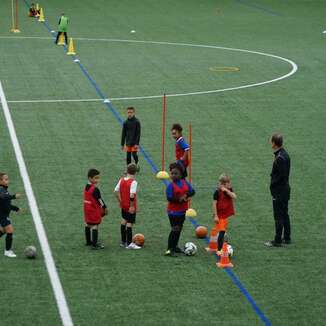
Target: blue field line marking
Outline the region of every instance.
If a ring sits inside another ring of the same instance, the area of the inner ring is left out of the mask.
[[[268,319],[260,309],[254,300],[238,278],[237,277],[232,270],[233,269],[225,268],[224,271],[226,272],[233,282],[243,294],[261,320],[263,321],[265,325],[270,326],[271,326],[271,322]],[[195,220],[196,219],[189,217],[191,218],[188,218],[194,227],[195,228],[196,228],[201,225]],[[207,236],[203,239],[208,245],[210,241]],[[219,261],[219,256],[215,253],[216,260]]]
[[[246,0],[234,0],[237,2],[248,7],[256,9],[264,12],[274,16],[284,17],[284,15],[278,12],[263,6],[259,5],[255,3],[250,2]]]
[[[243,294],[254,310],[263,323],[268,326],[271,326],[271,322],[269,320],[260,309],[254,300],[236,276],[231,269],[223,269],[231,279],[232,281],[239,289]],[[124,121],[108,99],[101,90],[97,83],[95,81],[89,74],[86,68],[78,61],[78,64],[84,74],[90,82],[95,89],[98,94],[103,100],[103,102],[107,107],[114,115],[120,124],[121,125]],[[151,166],[153,172],[156,173],[159,171],[157,167],[145,150],[141,145],[140,150],[148,164]],[[188,218],[194,227],[199,226],[198,222],[192,218]],[[45,21],[44,24],[48,30],[52,35],[50,26]],[[169,183],[166,179],[161,181],[166,185]],[[204,241],[209,244],[209,239],[207,236]],[[76,55],[71,57],[73,60],[77,59]],[[24,0],[27,5],[29,6],[27,1]],[[104,102],[106,99],[109,102]],[[65,45],[65,50],[67,50],[66,47]],[[216,255],[217,259],[219,257]]]

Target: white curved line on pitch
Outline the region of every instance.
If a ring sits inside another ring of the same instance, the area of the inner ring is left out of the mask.
[[[223,47],[219,46],[184,43],[179,43],[159,41],[149,41],[135,40],[117,39],[95,38],[74,38],[75,40],[84,41],[90,41],[130,43],[147,44],[169,45],[174,46],[181,46],[205,48],[225,50],[260,55],[269,57],[286,62],[291,65],[292,68],[290,72],[286,74],[270,80],[244,85],[221,89],[217,89],[205,91],[197,91],[184,93],[166,94],[167,97],[175,97],[197,95],[202,95],[237,90],[265,85],[285,79],[297,72],[298,66],[294,61],[280,56],[262,52],[243,49]],[[70,100],[43,100],[9,101],[7,102],[16,103],[38,103],[74,102],[88,102],[99,101],[96,99],[74,99]],[[150,99],[160,98],[164,95],[158,95],[138,96],[132,97],[126,97],[110,98],[111,101],[133,100]],[[8,36],[0,37],[0,38],[35,39],[53,39],[48,37],[38,37]]]

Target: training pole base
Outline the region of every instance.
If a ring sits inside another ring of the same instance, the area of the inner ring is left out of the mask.
[[[14,28],[9,31],[15,33],[19,33],[22,32],[18,29]]]
[[[160,171],[156,174],[156,178],[162,180],[170,179],[169,178],[169,174],[165,171]]]

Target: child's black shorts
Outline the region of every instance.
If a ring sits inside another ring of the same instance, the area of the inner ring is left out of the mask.
[[[121,215],[123,219],[127,221],[129,223],[130,223],[134,224],[136,220],[136,213],[130,214],[132,213],[127,212],[122,209],[121,211]]]
[[[0,225],[1,227],[5,227],[11,224],[12,224],[10,219],[7,217],[3,218],[0,218]]]
[[[184,223],[185,219],[185,215],[170,215],[169,213],[169,219],[171,227],[175,226],[180,225],[182,226]]]

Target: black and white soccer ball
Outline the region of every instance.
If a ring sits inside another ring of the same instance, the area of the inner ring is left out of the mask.
[[[37,252],[36,247],[32,246],[27,246],[24,251],[25,257],[29,259],[35,259],[37,255]]]
[[[184,251],[185,255],[190,256],[191,256],[195,255],[197,251],[197,247],[194,243],[190,242],[187,242],[184,247]]]

